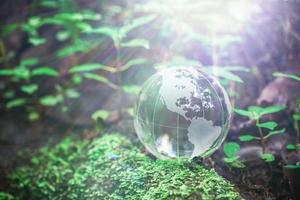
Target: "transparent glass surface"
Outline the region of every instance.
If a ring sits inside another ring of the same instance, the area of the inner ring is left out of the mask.
[[[150,152],[160,159],[183,158],[190,159],[197,156],[205,157],[211,155],[221,144],[227,135],[230,123],[230,114],[231,108],[228,96],[224,89],[217,80],[203,72],[200,69],[191,67],[173,67],[161,71],[155,74],[148,79],[143,86],[138,98],[135,108],[135,113],[134,126],[138,136],[141,141]]]

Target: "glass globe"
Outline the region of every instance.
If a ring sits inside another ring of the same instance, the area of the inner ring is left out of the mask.
[[[161,159],[184,158],[191,159],[196,156],[207,157],[217,150],[227,135],[230,123],[231,115],[231,107],[227,93],[217,80],[197,68],[191,67],[171,67],[158,72],[150,77],[143,86],[138,98],[135,108],[135,113],[134,126],[139,139],[152,154]]]

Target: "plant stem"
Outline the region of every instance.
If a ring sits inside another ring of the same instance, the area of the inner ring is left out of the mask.
[[[299,122],[295,120],[294,125],[296,130],[297,136],[297,141],[296,139],[298,145],[300,142],[300,133],[299,126]]]
[[[263,148],[263,153],[265,153],[266,148],[264,136],[262,129],[259,127],[258,128],[260,136],[260,140]],[[259,124],[259,119],[257,119],[256,122],[256,124]]]

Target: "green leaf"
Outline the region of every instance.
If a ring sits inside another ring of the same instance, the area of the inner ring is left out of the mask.
[[[45,96],[41,98],[40,97],[40,101],[41,105],[48,106],[54,106],[61,102],[63,100],[62,97],[58,96],[47,95],[49,96]]]
[[[288,144],[286,147],[287,150],[296,150],[297,148],[297,146],[293,144]]]
[[[23,92],[28,94],[32,94],[36,91],[38,90],[38,85],[36,84],[28,84],[30,85],[25,85],[21,86],[21,91],[23,91]]]
[[[97,70],[105,68],[105,65],[100,64],[96,63],[90,63],[88,64],[78,65],[73,67],[69,70],[71,73],[86,72]]]
[[[58,76],[59,74],[55,69],[48,67],[39,67],[41,68],[37,68],[33,70],[32,70],[31,74],[33,75],[31,76],[47,75],[45,76]]]
[[[279,112],[285,109],[285,106],[275,105],[277,106],[273,106],[265,107],[262,112],[261,115],[269,114]]]
[[[234,109],[235,112],[240,115],[249,117],[249,119],[252,115],[252,113],[246,110],[238,109]]]
[[[256,140],[257,138],[251,135],[243,135],[239,137],[239,140],[243,142],[246,142]]]
[[[31,37],[30,39],[29,37],[29,42],[35,46],[41,45],[45,43],[46,43],[47,40],[45,38],[37,37]]]
[[[15,74],[15,70],[11,69],[0,69],[0,76],[13,76]]]
[[[292,74],[287,74],[279,72],[275,72],[274,74],[273,72],[273,76],[278,77],[284,77],[296,80],[296,81],[300,81],[300,77]]]
[[[138,94],[140,92],[141,88],[140,86],[134,85],[125,85],[123,86],[122,87],[123,91],[127,93]]]
[[[121,71],[124,71],[132,67],[132,66],[139,65],[147,63],[147,59],[141,58],[137,58],[139,59],[133,59],[128,61],[125,65],[121,67]]]
[[[97,74],[87,73],[83,74],[84,77],[88,79],[96,80],[96,81],[104,83],[114,89],[118,89],[118,86],[111,82],[105,77]]]
[[[275,159],[274,155],[270,153],[263,153],[265,154],[261,154],[263,155],[261,156],[263,160],[265,160],[267,162],[273,162]]]
[[[81,94],[74,89],[68,89],[64,92],[66,92],[66,96],[69,98],[78,98],[80,95]]]
[[[25,66],[23,67],[32,66],[38,64],[39,60],[36,58],[28,58],[26,59],[22,59],[22,62],[21,60],[20,66]]]
[[[255,113],[255,114],[260,116],[261,114],[264,110],[264,108],[263,107],[255,106],[249,106],[248,109],[248,111]]]
[[[96,121],[99,119],[105,120],[109,117],[110,113],[109,111],[103,110],[99,110],[95,112],[92,114],[92,119]]]
[[[240,145],[237,143],[233,142],[229,142],[225,144],[223,150],[226,156],[228,157],[232,157],[236,156],[236,155],[240,150]]]
[[[294,121],[300,121],[300,114],[294,114],[293,117]],[[1,72],[1,71],[0,70],[0,72]]]
[[[273,121],[268,121],[270,122],[267,122],[256,124],[256,126],[262,128],[266,128],[270,130],[274,130],[274,128],[275,128],[279,125],[277,123]]]
[[[132,40],[127,42],[121,43],[121,47],[142,47],[146,49],[147,49],[151,48],[149,46],[149,41],[144,39],[134,39]]]
[[[18,107],[23,105],[26,104],[27,100],[24,98],[16,98],[18,99],[14,99],[6,103],[6,108],[9,109],[13,108],[14,107]]]
[[[116,28],[112,27],[99,27],[101,28],[96,28],[86,31],[88,33],[95,33],[102,34],[108,36],[112,38],[115,38],[117,36],[118,32],[118,30]]]

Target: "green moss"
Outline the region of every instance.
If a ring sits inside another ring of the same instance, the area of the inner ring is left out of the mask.
[[[42,148],[38,154],[32,158],[30,164],[19,168],[11,174],[10,178],[14,192],[18,197],[28,199],[135,199],[198,199],[210,200],[223,199],[240,199],[239,195],[231,184],[219,176],[212,170],[207,170],[200,166],[192,168],[188,167],[188,163],[181,161],[174,161],[154,160],[141,153],[140,150],[132,145],[129,140],[120,135],[115,134],[113,135],[106,135],[91,142],[87,141],[79,141],[68,138],[52,148],[48,147]]]

